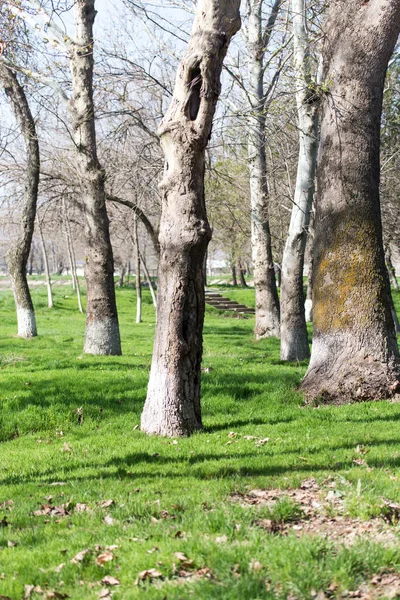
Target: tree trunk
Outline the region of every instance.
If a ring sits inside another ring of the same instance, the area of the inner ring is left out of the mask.
[[[245,277],[245,271],[242,266],[241,261],[238,261],[238,268],[240,280],[241,285],[244,287],[248,287]]]
[[[118,287],[123,287],[124,283],[124,281],[126,270],[126,265],[124,264],[121,269],[120,274],[120,276],[118,282]]]
[[[121,349],[114,283],[114,264],[109,232],[109,223],[106,208],[106,198],[104,184],[105,174],[99,162],[97,153],[93,96],[93,27],[95,15],[94,0],[76,0],[74,5],[75,25],[75,39],[70,52],[70,62],[73,92],[70,108],[76,152],[76,161],[85,211],[86,255],[86,263],[85,274],[87,291],[85,353],[100,355],[121,355]]]
[[[234,265],[231,266],[232,278],[232,284],[235,288],[236,287],[238,286],[236,270],[236,266]]]
[[[140,268],[141,264],[139,243],[138,232],[137,216],[135,214],[134,219],[134,230],[135,252],[135,284],[136,290],[137,302],[136,323],[140,323],[142,320],[142,299],[141,276],[141,272]]]
[[[53,302],[52,286],[49,267],[48,257],[45,242],[41,225],[39,217],[37,217],[38,230],[42,248],[44,267],[46,279],[46,283],[48,295],[48,308],[53,308],[54,305]]]
[[[399,292],[399,287],[396,276],[396,272],[391,258],[391,250],[389,245],[388,243],[385,247],[385,260],[389,277],[390,281],[390,283],[395,290]]]
[[[231,38],[240,27],[239,0],[199,0],[192,32],[187,50],[178,68],[173,100],[160,128],[159,134],[166,159],[166,171],[160,186],[162,197],[162,211],[159,239],[161,248],[158,276],[157,322],[152,364],[146,402],[142,415],[141,426],[144,431],[168,436],[187,435],[202,427],[200,403],[200,388],[203,326],[205,305],[204,292],[204,257],[211,234],[206,212],[204,192],[205,151],[210,134],[216,105],[219,95],[222,64]]]
[[[76,271],[76,262],[74,250],[73,246],[70,226],[66,202],[64,196],[62,199],[62,210],[63,214],[64,230],[67,246],[67,251],[69,259],[71,272],[72,284],[73,288],[77,294],[78,310],[79,308],[80,313],[84,313],[82,305],[79,282]]]
[[[294,361],[308,359],[310,355],[304,305],[303,277],[305,249],[315,186],[315,175],[318,145],[318,114],[320,102],[316,82],[312,75],[312,63],[305,19],[306,13],[305,0],[292,0],[295,64],[295,83],[299,130],[299,152],[296,185],[289,229],[282,260],[281,317],[281,335],[280,356],[281,360]]]
[[[146,262],[143,255],[140,252],[139,256],[140,262],[143,267],[143,268],[147,282],[149,286],[149,289],[151,294],[154,307],[157,308],[157,301],[155,292],[154,288],[149,272],[147,268]]]
[[[249,0],[248,48],[249,70],[248,96],[251,103],[248,120],[248,154],[250,185],[252,255],[254,266],[254,279],[256,312],[255,333],[256,338],[263,338],[271,336],[279,337],[280,331],[279,299],[277,291],[272,250],[268,211],[268,192],[266,158],[265,141],[265,131],[266,127],[264,85],[264,67],[263,62],[266,46],[262,31],[262,0]],[[277,12],[280,5],[276,3],[273,11]]]
[[[34,120],[27,101],[26,95],[15,74],[6,67],[0,65],[0,79],[23,137],[27,155],[24,196],[24,203],[21,216],[21,225],[17,239],[7,252],[7,262],[16,306],[18,329],[18,337],[30,338],[37,335],[36,319],[26,275],[28,259],[31,249],[36,212],[40,170],[40,160],[39,147]]]
[[[308,396],[338,402],[384,398],[392,396],[399,388],[399,355],[391,311],[391,299],[384,257],[379,196],[379,179],[380,127],[384,79],[388,62],[400,31],[400,2],[396,0],[351,1],[335,0],[330,5],[323,50],[324,62],[324,79],[330,90],[324,95],[320,154],[318,173],[314,253],[314,333],[311,363],[301,386]]]

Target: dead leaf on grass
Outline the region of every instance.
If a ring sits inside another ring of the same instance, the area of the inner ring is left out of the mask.
[[[156,569],[155,568],[151,568],[140,572],[137,578],[134,583],[136,584],[134,585],[139,585],[140,581],[144,581],[148,580],[152,581],[154,579],[158,579],[163,577],[162,573]]]
[[[75,510],[77,513],[90,512],[91,510],[91,509],[87,504],[83,503],[77,503],[75,506]]]
[[[262,570],[263,566],[259,561],[255,559],[251,559],[251,561],[249,564],[249,568],[251,571],[258,572]]]
[[[100,505],[102,508],[106,508],[110,507],[110,506],[115,504],[115,503],[114,499],[110,499],[101,502]]]
[[[76,554],[70,561],[71,563],[76,564],[77,564],[83,561],[84,557],[91,551],[88,547],[87,549],[85,549]]]
[[[0,508],[3,509],[7,509],[11,510],[14,504],[14,502],[11,498],[10,500],[0,503]]]
[[[101,582],[102,584],[112,586],[116,586],[120,585],[120,581],[116,578],[112,576],[108,575],[101,580]]]
[[[113,560],[114,560],[114,555],[111,553],[113,552],[105,551],[97,556],[95,560],[95,561],[98,565],[102,565]]]
[[[65,565],[65,563],[62,563],[56,567],[55,570],[56,573],[60,573],[63,568]]]

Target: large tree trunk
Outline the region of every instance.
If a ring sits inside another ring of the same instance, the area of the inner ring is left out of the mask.
[[[260,338],[272,336],[280,337],[280,328],[279,301],[276,284],[268,211],[268,192],[265,141],[265,131],[266,125],[264,87],[264,69],[263,60],[267,44],[263,36],[262,27],[262,0],[249,0],[248,49],[249,71],[248,96],[251,104],[248,119],[248,154],[250,185],[251,219],[251,235],[254,270],[255,304],[255,337]],[[275,3],[272,14],[276,16],[280,3]],[[276,19],[271,20],[271,31]]]
[[[21,214],[21,225],[17,239],[7,252],[7,261],[16,307],[18,327],[18,336],[26,338],[37,336],[37,331],[35,315],[26,275],[28,259],[30,253],[35,220],[40,172],[40,161],[39,146],[33,117],[29,107],[25,93],[17,78],[16,74],[0,64],[0,77],[5,93],[10,101],[11,106],[24,140],[27,156],[27,165],[25,177],[24,203]]]
[[[46,284],[48,295],[48,308],[53,308],[54,305],[53,300],[52,286],[49,267],[48,256],[45,242],[43,234],[42,227],[38,216],[37,219],[38,231],[41,243],[44,267],[46,279]]]
[[[303,277],[305,248],[315,187],[314,183],[318,148],[318,114],[320,102],[315,79],[312,75],[313,64],[310,55],[308,36],[305,22],[306,16],[305,0],[292,0],[293,24],[294,33],[295,81],[299,131],[299,153],[296,184],[290,224],[282,260],[281,315],[281,335],[280,356],[281,360],[294,361],[308,359],[310,355],[304,305]]]
[[[168,436],[187,435],[202,427],[200,404],[200,387],[202,348],[202,335],[205,305],[204,294],[204,257],[212,234],[207,218],[204,195],[205,151],[211,132],[213,118],[220,91],[220,77],[223,61],[231,38],[240,27],[239,0],[199,0],[189,45],[178,69],[173,100],[160,128],[159,134],[166,159],[166,173],[159,187],[162,193],[162,211],[159,240],[161,249],[158,276],[157,322],[152,364],[146,402],[142,415],[141,426],[144,431]]]
[[[399,355],[391,311],[391,300],[383,249],[379,194],[380,125],[384,79],[388,62],[400,31],[400,2],[396,0],[352,0],[334,0],[330,5],[323,50],[324,62],[324,79],[330,87],[324,97],[318,175],[314,254],[314,332],[311,362],[301,388],[310,396],[338,402],[389,397],[399,389]]]
[[[75,39],[71,48],[70,61],[72,76],[73,94],[70,105],[76,153],[76,161],[85,211],[86,255],[86,265],[85,274],[87,290],[85,352],[90,354],[105,355],[121,355],[121,349],[114,283],[114,264],[109,232],[109,223],[106,208],[106,198],[104,184],[105,175],[97,156],[93,95],[93,26],[95,15],[94,0],[76,0],[74,5],[75,23]]]

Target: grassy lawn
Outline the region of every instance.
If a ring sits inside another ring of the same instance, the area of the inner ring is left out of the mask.
[[[0,598],[76,598],[214,599],[309,598],[344,597],[384,570],[400,572],[400,545],[397,540],[399,510],[384,501],[400,502],[400,403],[379,402],[337,407],[304,407],[301,395],[295,391],[307,364],[280,364],[278,340],[252,340],[253,319],[233,319],[208,307],[204,333],[203,413],[205,430],[188,439],[171,440],[146,437],[138,429],[151,359],[154,318],[150,295],[145,291],[143,324],[135,325],[135,292],[131,289],[117,290],[124,356],[100,358],[82,355],[85,318],[77,312],[75,298],[69,286],[56,286],[55,309],[47,310],[45,287],[33,288],[39,336],[29,341],[18,339],[11,293],[0,292],[1,333],[0,346]],[[296,488],[313,477],[320,486],[319,498],[332,497],[328,518],[370,520],[390,529],[391,540],[377,536],[355,536],[351,544],[318,531],[302,534],[299,524],[304,516],[300,502],[284,497],[273,503],[251,501],[251,490]],[[253,306],[253,290],[224,290],[224,294]]]

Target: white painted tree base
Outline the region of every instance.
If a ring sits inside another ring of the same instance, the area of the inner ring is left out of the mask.
[[[17,311],[18,337],[29,338],[37,336],[37,330],[36,323],[35,314],[33,310],[19,307],[15,310]]]
[[[120,342],[120,337],[118,323],[117,319],[108,317],[100,321],[93,321],[86,324],[86,330],[84,352],[88,354],[99,355],[121,355]]]

